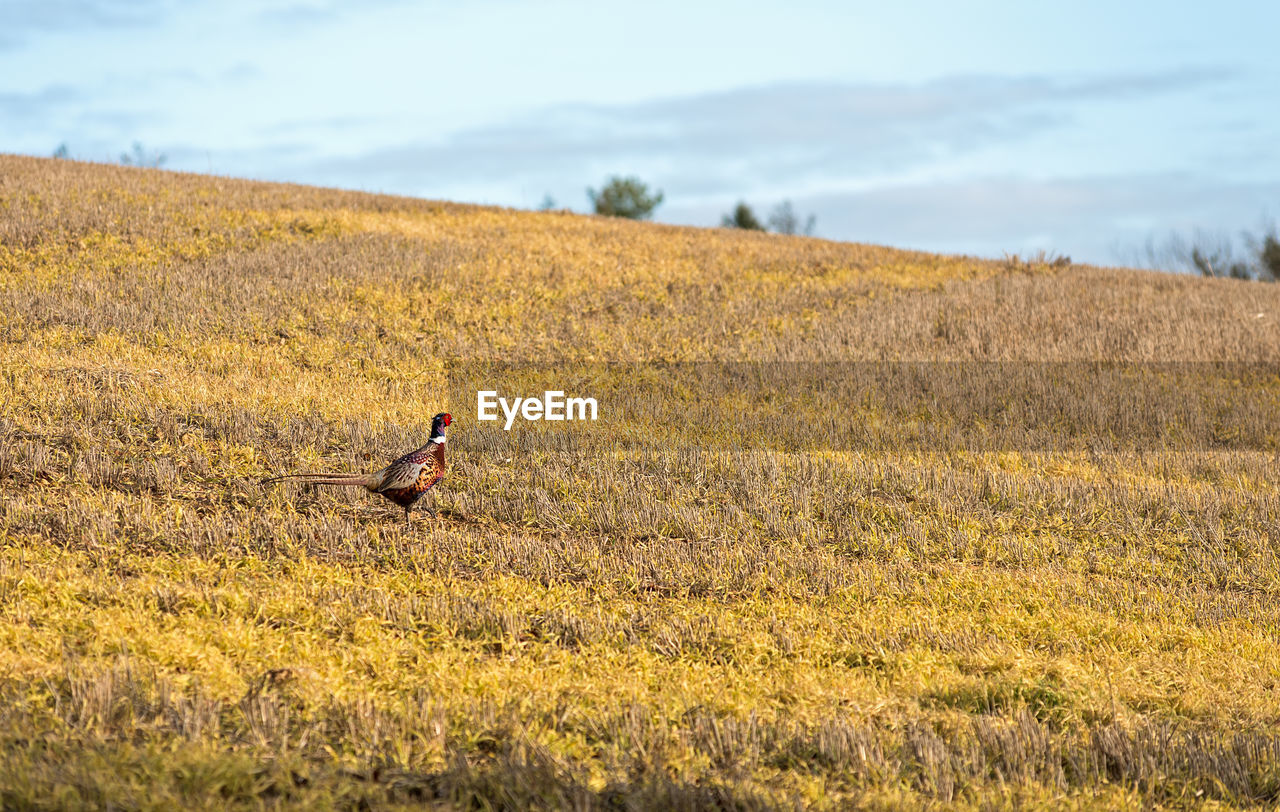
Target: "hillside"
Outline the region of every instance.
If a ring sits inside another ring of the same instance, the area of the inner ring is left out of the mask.
[[[994,262],[808,239],[508,210],[0,155],[0,806],[7,808],[381,808],[432,802],[480,807],[669,808],[874,805],[1273,806],[1280,801],[1280,488],[1280,286],[1014,260]],[[291,470],[369,470],[422,443],[434,412],[452,411],[451,471],[436,495],[439,517],[402,515],[366,494],[258,482]],[[600,399],[598,422],[515,425],[475,421],[480,386],[522,395],[556,387]]]

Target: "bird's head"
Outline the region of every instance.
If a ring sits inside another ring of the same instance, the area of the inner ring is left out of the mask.
[[[430,441],[442,444],[446,442],[445,429],[451,424],[452,420],[450,413],[439,413],[433,417],[430,439]]]

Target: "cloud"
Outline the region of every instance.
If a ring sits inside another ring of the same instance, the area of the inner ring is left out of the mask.
[[[263,23],[294,29],[299,27],[327,23],[337,18],[344,12],[338,4],[332,3],[292,3],[265,9],[259,13],[258,18]]]
[[[45,122],[51,109],[63,107],[82,101],[85,95],[79,90],[68,85],[61,84],[49,86],[39,91],[27,93],[19,92],[0,92],[0,118],[14,128],[22,128]]]
[[[128,108],[98,102],[99,89],[56,84],[31,92],[0,92],[0,117],[15,134],[22,134],[17,149],[47,155],[61,143],[68,145],[74,157],[111,160],[121,149],[126,148],[148,127],[160,122],[163,117],[152,109]]]
[[[391,119],[385,116],[377,117],[354,115],[323,115],[276,122],[258,129],[258,134],[271,139],[284,135],[300,139],[313,138],[315,133],[320,132],[328,133],[364,129],[390,123]]]
[[[224,81],[231,82],[239,82],[252,79],[257,79],[263,77],[263,72],[257,65],[247,62],[241,61],[220,73],[218,78]]]
[[[466,185],[487,189],[525,185],[547,185],[567,175],[592,180],[599,172],[621,167],[660,181],[673,196],[713,196],[768,188],[783,182],[799,189],[840,179],[877,177],[1023,139],[1068,123],[1074,102],[1130,99],[1190,89],[1231,78],[1220,70],[1186,70],[1147,76],[1122,76],[1072,81],[1044,78],[962,77],[918,85],[807,83],[748,88],[626,106],[566,106],[543,110],[496,125],[459,132],[442,140],[389,146],[357,155],[327,159],[307,168],[315,176],[415,193]]]
[[[4,12],[5,23],[0,32],[0,49],[11,49],[23,45],[31,36],[68,31],[110,27],[132,27],[152,24],[167,12],[167,4],[161,0],[6,0]]]
[[[328,24],[340,21],[355,15],[366,14],[373,8],[380,5],[384,6],[399,5],[406,0],[328,0],[311,0],[307,2],[296,2],[292,0],[285,0],[285,2],[273,4],[259,11],[257,18],[261,23],[295,30],[301,27]]]

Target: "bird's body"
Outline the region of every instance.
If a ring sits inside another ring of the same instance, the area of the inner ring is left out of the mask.
[[[264,484],[290,479],[302,480],[310,484],[363,487],[373,493],[377,493],[405,509],[406,522],[414,504],[444,477],[446,470],[445,446],[446,442],[445,429],[451,422],[451,416],[445,412],[434,416],[430,440],[421,447],[400,457],[381,470],[368,474],[304,473],[285,475],[265,480]]]

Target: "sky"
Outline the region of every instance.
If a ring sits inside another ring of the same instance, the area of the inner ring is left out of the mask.
[[[80,0],[0,0],[0,152],[49,155],[62,143],[74,159],[115,161],[137,141],[172,169],[529,208],[550,196],[559,206],[587,211],[587,190],[614,174],[638,176],[666,193],[657,221],[712,227],[741,199],[763,216],[785,199],[802,215],[814,214],[818,236],[986,257],[1043,250],[1098,264],[1133,263],[1145,243],[1176,233],[1253,231],[1280,214],[1280,66],[1274,54],[1280,3],[1258,0],[1045,3],[931,0],[769,3],[669,0],[622,5],[571,0],[439,2]]]

